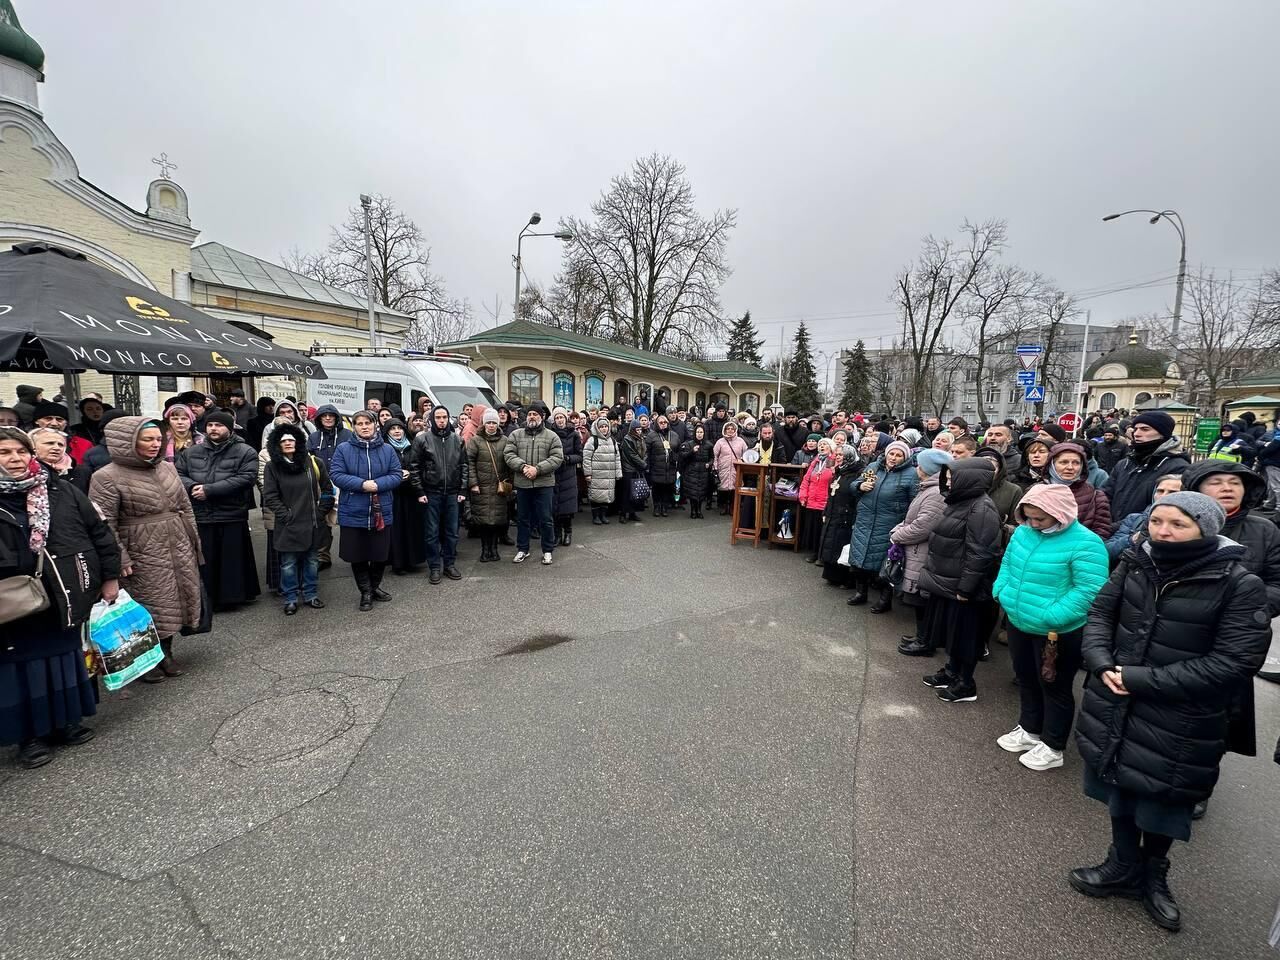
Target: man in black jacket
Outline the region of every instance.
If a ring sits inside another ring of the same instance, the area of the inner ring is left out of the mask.
[[[245,433],[245,439],[255,451],[260,450],[262,446],[262,439],[265,428],[273,422],[275,414],[275,400],[267,395],[258,399],[256,406],[257,414],[247,421]]]
[[[215,611],[254,601],[260,593],[255,557],[248,524],[248,513],[253,504],[253,490],[257,482],[258,460],[252,448],[233,432],[234,419],[228,412],[217,411],[205,417],[205,443],[188,446],[178,456],[175,466],[191,499],[204,559],[200,573]]]
[[[466,455],[461,441],[455,432],[448,407],[440,405],[433,408],[430,428],[419,432],[412,443],[410,481],[417,492],[419,503],[424,504],[426,545],[430,583],[439,585],[442,575],[452,580],[461,580],[461,575],[455,566],[459,530],[460,508],[468,485]]]
[[[1150,411],[1133,418],[1133,440],[1128,456],[1116,464],[1102,490],[1110,499],[1112,516],[1122,518],[1132,513],[1141,512],[1152,503],[1155,486],[1161,476],[1183,473],[1189,467],[1189,458],[1181,450],[1180,443],[1175,434],[1175,423],[1171,416],[1161,411]]]
[[[1129,451],[1128,443],[1122,439],[1120,427],[1114,422],[1108,422],[1103,428],[1100,442],[1095,445],[1094,450],[1095,459],[1102,468],[1110,474],[1117,464],[1127,456]]]

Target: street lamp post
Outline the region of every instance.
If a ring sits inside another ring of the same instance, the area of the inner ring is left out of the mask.
[[[1150,214],[1149,223],[1154,224],[1163,219],[1174,227],[1180,237],[1180,255],[1171,332],[1175,355],[1178,351],[1182,303],[1186,274],[1186,243],[1185,226],[1181,217],[1176,211],[1170,209],[1158,210],[1140,208],[1107,215],[1102,218],[1104,222],[1113,220],[1123,216],[1135,213]]]
[[[375,320],[373,269],[371,255],[371,196],[362,194],[360,200],[363,211],[364,223],[364,238],[366,265],[366,285],[369,341],[370,347],[378,347]]]
[[[573,241],[574,235],[571,231],[564,229],[548,233],[540,233],[532,231],[528,228],[538,225],[541,221],[541,214],[535,211],[517,236],[517,251],[514,259],[515,263],[515,298],[513,302],[513,320],[518,319],[518,307],[520,292],[522,263],[521,256],[522,240],[527,236],[533,237],[552,236],[564,242]]]

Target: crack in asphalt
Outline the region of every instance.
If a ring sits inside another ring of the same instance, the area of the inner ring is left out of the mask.
[[[169,869],[157,874],[174,889],[181,904],[191,916],[197,929],[220,951],[233,957],[246,957],[245,953],[230,943],[224,940],[202,916],[194,900],[194,895]]]

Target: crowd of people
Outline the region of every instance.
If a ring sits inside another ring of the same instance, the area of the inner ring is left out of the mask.
[[[576,515],[589,509],[593,526],[654,519],[731,514],[741,461],[802,466],[791,537],[830,586],[851,591],[847,603],[884,616],[897,605],[913,612],[897,649],[906,658],[947,657],[924,681],[948,705],[977,700],[977,666],[1006,642],[1021,704],[1016,724],[995,742],[1032,772],[1059,769],[1074,726],[1087,795],[1107,805],[1112,839],[1104,862],[1072,871],[1069,882],[1085,895],[1137,897],[1161,927],[1179,929],[1180,911],[1168,883],[1170,848],[1206,810],[1225,751],[1255,753],[1252,682],[1268,651],[1271,618],[1280,614],[1280,536],[1274,512],[1280,469],[1280,436],[1246,420],[1227,425],[1206,458],[1193,463],[1165,412],[1091,419],[1079,438],[1050,421],[977,425],[951,420],[807,414],[778,407],[762,411],[650,409],[641,401],[576,411],[534,403],[447,409],[424,398],[413,412],[372,398],[358,412],[233,396],[226,410],[203,393],[179,393],[156,417],[121,415],[93,396],[82,401],[73,427],[66,407],[21,387],[19,404],[0,410],[0,618],[10,639],[0,651],[0,742],[15,744],[24,766],[47,764],[55,747],[87,742],[98,693],[83,655],[89,608],[126,590],[151,613],[164,654],[143,680],[152,684],[183,675],[174,657],[174,637],[208,629],[213,614],[256,601],[263,589],[250,524],[259,516],[266,531],[265,580],[287,616],[323,607],[318,572],[337,557],[350,566],[362,613],[393,599],[383,576],[424,570],[430,586],[463,578],[457,566],[463,533],[479,541],[479,563],[501,561],[500,546],[514,546],[511,562],[553,564],[557,547],[571,545]],[[49,602],[34,611],[11,600],[31,580],[43,584]],[[1078,711],[1074,682],[1082,670],[1086,679]]]

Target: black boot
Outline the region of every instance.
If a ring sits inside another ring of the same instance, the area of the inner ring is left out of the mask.
[[[601,525],[602,521],[601,516],[601,510],[597,507],[592,507],[592,525]]]
[[[655,499],[653,507],[653,517],[656,518],[662,516],[661,507]]]
[[[1174,932],[1180,931],[1180,910],[1168,885],[1167,877],[1171,861],[1164,857],[1150,857],[1144,860],[1141,890],[1143,906],[1154,922],[1164,929]]]
[[[870,612],[874,614],[880,614],[892,611],[892,588],[886,585],[880,589],[880,594],[877,602],[870,607]]]
[[[369,576],[367,571],[363,571],[356,573],[352,571],[360,593],[359,610],[363,612],[371,610],[373,603],[373,594]]]
[[[864,579],[857,579],[855,582],[855,594],[847,600],[847,604],[851,606],[857,606],[865,604],[868,598],[869,581]]]
[[[562,533],[561,545],[568,547],[572,545],[572,535],[571,518],[566,518]]]
[[[608,516],[609,506],[602,506],[600,509],[600,521],[602,525],[609,525],[610,523]]]
[[[1069,881],[1073,888],[1086,895],[1096,897],[1120,896],[1133,898],[1139,896],[1143,890],[1144,875],[1142,863],[1124,863],[1113,845],[1109,850],[1106,861],[1094,867],[1076,868],[1069,873]]]
[[[166,677],[181,677],[185,672],[179,668],[173,658],[172,650],[173,642],[173,637],[171,636],[166,638],[162,638],[160,642],[163,654],[163,658],[159,666],[159,668]]]

